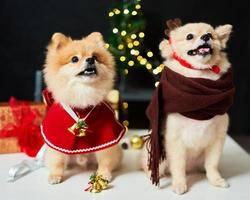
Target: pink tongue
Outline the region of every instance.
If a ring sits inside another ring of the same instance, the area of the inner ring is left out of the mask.
[[[206,53],[210,51],[210,49],[208,48],[201,48],[197,50],[200,52],[198,53]]]

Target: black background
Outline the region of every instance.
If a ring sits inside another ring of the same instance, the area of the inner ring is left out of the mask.
[[[114,1],[102,0],[74,0],[70,1],[62,0],[0,0],[0,7],[0,101],[7,101],[11,95],[21,99],[26,99],[33,100],[34,90],[34,78],[35,70],[41,69],[44,61],[45,48],[53,32],[62,32],[75,38],[79,38],[93,31],[101,31],[106,37],[109,30],[109,23],[107,14]],[[145,43],[156,52],[158,52],[158,44],[162,39],[166,19],[178,17],[185,22],[197,22],[201,21],[209,23],[214,26],[230,23],[234,27],[231,39],[228,46],[228,52],[230,61],[232,62],[235,74],[235,82],[237,89],[235,101],[230,113],[231,117],[231,126],[230,133],[239,134],[250,134],[249,128],[250,116],[250,87],[249,44],[249,40],[250,34],[249,27],[249,11],[247,11],[247,1],[209,0],[211,1],[191,0],[186,1],[182,0],[143,0],[142,6],[147,23]],[[146,77],[141,76],[142,81]]]

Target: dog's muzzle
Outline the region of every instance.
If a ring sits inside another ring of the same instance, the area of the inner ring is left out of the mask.
[[[197,49],[189,50],[187,53],[188,55],[193,56],[197,55],[204,56],[211,55],[213,51],[213,49],[212,49],[210,44],[206,43],[205,43],[201,45],[196,48]]]
[[[97,75],[97,69],[95,63],[96,59],[93,55],[93,57],[90,57],[86,59],[86,68],[84,70],[77,74],[79,76],[87,76],[89,77]]]
[[[97,75],[97,70],[95,65],[91,65],[91,66],[88,65],[84,70],[77,74],[79,76],[90,76],[88,77],[93,76]]]

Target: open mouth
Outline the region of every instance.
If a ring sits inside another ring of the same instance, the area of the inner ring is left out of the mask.
[[[78,76],[92,76],[97,75],[97,72],[96,67],[89,67],[87,68],[81,72],[76,75]]]
[[[210,55],[212,54],[213,50],[210,45],[205,43],[205,44],[199,46],[195,49],[191,50],[188,51],[188,55],[194,56],[195,55],[199,55],[203,56]]]

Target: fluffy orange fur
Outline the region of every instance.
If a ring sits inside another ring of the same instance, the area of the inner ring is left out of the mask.
[[[83,108],[96,105],[105,99],[107,95],[113,87],[115,72],[114,61],[112,55],[108,52],[104,46],[104,42],[101,33],[95,32],[79,40],[73,40],[69,37],[67,37],[61,33],[56,33],[52,36],[51,43],[49,44],[45,63],[44,72],[45,81],[49,90],[50,90],[55,101],[66,104],[72,107]],[[64,169],[69,161],[75,158],[76,163],[82,166],[86,166],[90,160],[96,160],[98,164],[98,168],[97,173],[101,175],[108,180],[111,180],[112,176],[111,172],[119,166],[122,158],[122,151],[118,144],[107,149],[91,154],[86,154],[71,156],[63,154],[48,147],[45,159],[46,166],[49,168],[49,183],[54,184],[60,183],[63,178]],[[86,69],[87,65],[86,59],[95,56],[96,75],[90,77],[86,76],[78,76],[79,73]],[[72,57],[78,57],[78,62],[72,62]]]
[[[98,62],[102,63],[107,67],[113,70],[114,70],[114,62],[113,58],[109,52],[104,48],[104,43],[101,34],[97,33],[93,33],[90,35],[80,40],[73,40],[69,37],[66,37],[60,33],[55,33],[52,38],[52,42],[49,44],[48,48],[48,52],[46,60],[46,66],[53,68],[55,70],[69,63],[70,63],[71,58],[75,55],[80,55],[81,59],[83,59],[89,57],[93,55],[97,56],[97,58]],[[75,66],[79,67],[80,62]]]
[[[73,107],[78,107],[83,108],[88,106],[97,104],[105,98],[108,92],[112,89],[115,72],[113,56],[105,49],[103,39],[100,33],[95,32],[80,40],[73,40],[69,37],[67,37],[60,33],[55,33],[52,38],[51,42],[48,47],[44,72],[45,81],[55,100],[69,105]],[[83,70],[86,58],[91,57],[95,55],[97,59],[96,64],[99,75],[94,78],[82,78],[76,77],[76,74]],[[76,55],[79,59],[79,62],[75,63],[71,63],[71,58]]]

